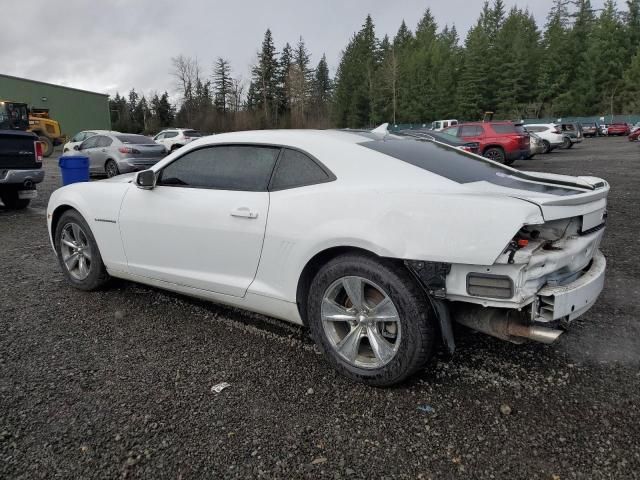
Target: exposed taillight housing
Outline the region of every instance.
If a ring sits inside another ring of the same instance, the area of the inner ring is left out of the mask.
[[[128,147],[119,147],[118,150],[120,153],[131,154],[138,154],[141,152],[140,151],[134,148]]]
[[[43,159],[43,147],[42,142],[38,141],[35,141],[34,143],[35,159],[36,163],[42,163]]]
[[[472,296],[486,297],[490,298],[507,299],[512,298],[514,293],[514,284],[510,277],[503,275],[498,275],[470,272],[467,276],[466,283],[467,289],[467,293]]]

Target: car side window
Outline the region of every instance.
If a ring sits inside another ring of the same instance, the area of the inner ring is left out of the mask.
[[[97,142],[97,147],[109,147],[112,143],[113,140],[111,138],[104,136],[100,136],[100,137]]]
[[[279,190],[326,182],[331,179],[328,173],[306,154],[292,149],[284,149],[277,165],[271,184],[270,190]]]
[[[97,141],[99,138],[99,136],[93,136],[91,137],[90,137],[81,144],[81,150],[85,150],[91,148],[95,148],[97,145]]]
[[[177,136],[178,134],[178,132],[174,131],[170,132],[166,132],[165,131],[164,138],[172,138]]]
[[[273,147],[246,145],[226,145],[207,147],[189,151],[168,165],[162,170],[159,178],[158,185],[227,190],[255,191],[266,191],[280,150],[278,147]]]
[[[460,132],[459,136],[464,137],[468,137],[475,136],[479,135],[477,126],[473,125],[465,125],[461,127],[460,128]]]

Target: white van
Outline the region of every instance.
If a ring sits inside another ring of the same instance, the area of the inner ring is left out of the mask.
[[[459,121],[454,119],[451,119],[447,120],[440,120],[432,122],[431,126],[431,130],[438,131],[440,131],[451,126],[453,126],[458,125]]]

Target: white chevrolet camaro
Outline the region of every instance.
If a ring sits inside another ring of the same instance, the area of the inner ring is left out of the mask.
[[[48,204],[47,219],[52,243],[66,278],[75,288],[94,290],[114,276],[254,311],[308,326],[316,343],[337,370],[353,379],[377,386],[396,384],[425,365],[439,343],[453,352],[452,321],[515,343],[531,340],[549,343],[595,303],[604,283],[605,260],[598,248],[603,235],[609,186],[603,179],[522,172],[434,141],[390,134],[384,128],[371,131],[262,131],[230,133],[201,138],[174,152],[148,170],[97,182],[72,184],[54,191]]]

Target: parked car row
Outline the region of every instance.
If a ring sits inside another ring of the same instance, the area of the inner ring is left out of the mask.
[[[72,139],[63,146],[63,154],[81,154],[89,158],[90,174],[111,177],[121,174],[147,169],[168,154],[202,136],[201,132],[191,129],[175,128],[161,131],[153,138],[147,136],[135,134],[127,134],[115,131],[101,130],[88,130],[77,133]]]

